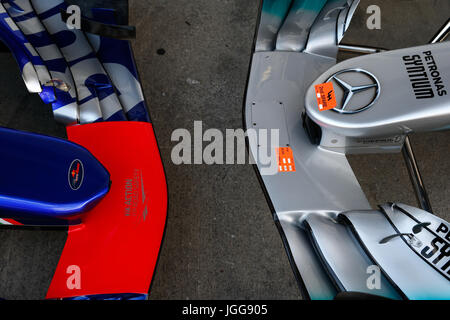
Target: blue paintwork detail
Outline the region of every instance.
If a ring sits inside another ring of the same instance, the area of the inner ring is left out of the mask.
[[[122,111],[118,111],[120,112],[117,112],[108,118],[109,123],[110,122],[119,121],[125,121],[124,119],[124,115]]]
[[[34,12],[32,12],[30,13],[24,14],[20,16],[19,16],[15,19],[13,20],[16,22],[20,22],[28,20],[35,17],[36,15],[35,16]]]
[[[139,83],[139,78],[131,47],[129,41],[100,37],[98,52],[89,52],[84,56],[68,62],[60,50],[77,43],[77,34],[83,36],[80,32],[68,29],[51,34],[49,29],[24,36],[20,30],[14,31],[10,30],[4,19],[11,19],[17,23],[33,19],[43,20],[60,16],[61,10],[65,10],[67,6],[66,2],[61,3],[57,0],[45,0],[49,3],[54,3],[53,7],[42,13],[31,12],[20,9],[13,1],[5,0],[0,1],[13,6],[8,8],[8,13],[0,14],[0,40],[4,41],[13,53],[22,72],[24,65],[31,62],[33,66],[43,66],[49,71],[51,77],[55,79],[59,78],[58,74],[65,74],[68,78],[64,81],[72,88],[76,88],[71,68],[90,59],[98,59],[101,64],[114,64],[126,68],[129,73],[128,77],[134,77],[133,82]],[[121,99],[121,88],[115,88],[110,78],[104,74],[93,74],[82,82],[92,94],[79,100],[73,92],[66,92],[52,86],[42,86],[41,99],[46,103],[51,103],[54,111],[69,105],[80,105],[96,98],[101,102],[112,95],[116,95]],[[98,119],[94,121],[122,121],[126,120],[151,122],[140,87],[136,92],[140,92],[134,101],[129,97],[134,95],[129,90],[124,100],[128,105],[124,106],[121,100],[121,106],[127,113],[114,112],[108,119]],[[93,9],[94,20],[108,24],[116,24],[114,10],[106,9]],[[32,55],[25,46],[26,42],[38,51],[46,46],[46,53],[51,45],[56,45],[52,60],[43,60],[40,56]],[[132,106],[133,102],[137,105]]]
[[[83,57],[70,61],[63,57],[61,49],[74,45],[77,40],[77,35],[83,37],[81,32],[68,29],[51,34],[47,30],[43,31],[23,37],[24,42],[28,42],[36,49],[56,45],[53,55],[62,57],[53,60],[43,61],[38,57],[36,58],[22,54],[22,50],[9,46],[18,59],[18,63],[22,70],[24,65],[29,61],[34,65],[42,65],[47,67],[52,77],[59,79],[58,74],[53,75],[52,73],[62,73],[69,77],[68,87],[74,88],[75,82],[69,69],[79,63],[84,62],[90,59],[96,59],[95,52],[92,51]],[[37,19],[41,20],[60,17],[60,11],[68,8],[66,3],[60,3],[56,0],[51,0],[48,2],[56,5],[45,12],[38,15],[36,12],[19,12],[13,8],[8,7],[9,13],[2,14],[6,18],[10,18],[17,22],[26,21],[30,19]],[[42,100],[46,103],[52,103],[53,110],[57,110],[65,106],[83,103],[78,101],[76,96],[58,89],[52,89],[43,88],[45,92],[41,94]],[[89,89],[93,95],[87,98],[83,98],[83,102],[98,98],[100,101],[107,97],[115,94],[113,86],[107,76],[103,75],[101,83],[93,83],[92,78],[86,80],[90,85]],[[127,120],[124,113],[121,118],[116,113],[114,115],[114,120]],[[5,32],[7,40],[11,37],[10,33]],[[54,91],[54,98],[50,95]],[[90,70],[85,70],[89,73]]]
[[[66,30],[62,30],[64,31],[61,31],[52,35],[53,40],[57,43],[60,48],[68,46],[72,44],[76,41],[76,36],[72,31]]]
[[[99,100],[102,100],[115,93],[115,91],[106,75],[100,74],[96,74],[86,79],[84,84],[91,93],[91,95],[79,101],[80,105],[94,98],[98,97]],[[115,114],[115,120],[111,119],[111,117],[106,120],[108,121],[122,121],[126,120],[124,116],[123,111],[119,111],[119,112]]]
[[[109,63],[115,63],[124,66],[133,76],[139,83],[139,77],[132,50],[129,41],[102,37],[100,37],[100,46],[97,52],[97,56],[102,64]],[[150,119],[145,101],[142,101],[127,112],[127,118],[131,121],[140,121],[151,122]],[[92,9],[93,20],[96,21],[107,24],[116,25],[117,23],[115,15],[115,10],[99,8]],[[120,88],[117,88],[117,92],[120,98]]]
[[[17,12],[19,13],[24,11],[20,6],[16,4],[14,0],[4,0],[1,2],[7,3]]]
[[[52,86],[42,86],[42,91],[39,95],[43,101],[44,103],[48,104],[53,103],[55,102],[57,98],[56,97],[55,88]]]
[[[129,41],[103,37],[99,37],[101,38],[101,43],[99,51],[97,53],[103,63],[117,63],[121,64],[127,68],[137,79],[138,76],[137,69],[133,59],[130,59],[131,55],[131,49]],[[104,9],[94,8],[92,10],[93,20],[106,24],[116,25],[115,11],[110,9]]]
[[[40,96],[44,103],[48,104],[51,103],[53,110],[57,110],[57,109],[76,102],[76,98],[72,97],[69,93],[52,87],[42,86],[43,91]],[[22,41],[31,43],[30,44],[35,48],[45,47],[54,43],[50,36],[46,31],[33,34],[30,34],[26,36],[22,35]],[[46,61],[33,61],[33,64],[38,64],[45,65],[50,73],[54,72],[65,73],[68,67],[64,59],[62,58]],[[35,11],[27,14],[10,17],[15,23],[38,17],[37,16]],[[20,51],[16,46],[16,48],[9,46],[16,59],[21,56]],[[7,37],[12,32],[4,32],[0,29],[1,33],[0,38]],[[18,62],[19,66],[23,69],[23,63]],[[6,13],[0,16],[8,17],[10,16]],[[14,4],[14,1],[9,1],[8,4]],[[73,78],[72,83],[68,84],[73,86]],[[16,31],[16,33],[21,33],[20,31]],[[15,13],[20,15],[20,12]]]
[[[147,300],[147,295],[145,294],[127,294],[123,293],[125,294],[111,294],[97,295],[83,296],[68,298],[62,299],[65,300],[71,300],[75,301],[82,300],[136,300],[140,301]]]
[[[130,110],[127,114],[128,119],[132,121],[134,121],[151,122],[147,109],[145,102],[144,100]]]
[[[35,48],[47,46],[47,45],[52,44],[52,40],[50,39],[50,35],[45,31],[44,31],[36,33],[27,35],[28,40]],[[15,17],[12,19],[16,22],[27,20],[28,19],[25,19],[21,20],[21,17]],[[36,17],[34,11],[30,18],[32,18]]]
[[[42,61],[39,56],[33,56],[28,50],[25,45],[28,42],[23,33],[19,30],[12,30],[8,23],[7,23],[6,19],[11,19],[7,13],[0,13],[0,37],[5,43],[12,50],[19,65],[22,71],[24,65],[29,62],[31,62],[35,65],[44,65]]]
[[[9,34],[9,30],[5,28],[2,22],[2,20],[0,20],[0,39],[13,53],[15,59],[18,64],[21,71],[21,73],[25,65],[29,62],[31,62],[30,59],[24,50],[24,48],[19,44],[14,41]]]
[[[101,100],[108,96],[115,94],[112,88],[113,86],[108,77],[103,75],[100,83],[96,83],[92,81],[89,78],[84,81],[86,85],[92,94],[90,97],[83,99],[83,102],[79,101],[79,105],[92,99],[97,98]],[[53,34],[51,34],[53,40],[60,49],[76,44],[77,39],[76,31],[67,29]],[[43,19],[61,15],[61,10],[66,10],[68,5],[64,2],[43,13],[39,14],[39,18]],[[68,67],[73,67],[77,64],[88,60],[96,58],[95,52],[91,51],[86,55],[71,61],[67,61]],[[127,120],[124,113],[121,120]],[[115,114],[115,119],[118,119],[117,114]],[[110,121],[110,119],[102,119],[106,121]]]
[[[70,219],[89,210],[99,202],[109,191],[110,180],[108,171],[84,148],[68,141],[51,137],[8,129],[0,127],[0,165],[2,172],[0,179],[0,217],[5,218],[36,220],[43,219]],[[79,189],[75,191],[71,188],[69,181],[69,173],[71,165],[77,159],[83,164],[84,176]]]
[[[13,31],[8,24],[5,19],[11,18],[7,13],[2,13],[0,16],[0,39],[11,51],[20,68],[21,72],[23,72],[24,67],[27,63],[31,63],[34,66],[41,66],[46,68],[44,63],[40,57],[32,54],[27,48],[26,45],[28,42],[23,33],[19,30]],[[45,103],[52,103],[56,101],[55,91],[52,87],[41,85],[42,91],[40,94],[40,96]]]
[[[21,216],[20,214],[15,213],[9,214],[13,216],[6,216],[9,215],[5,212],[1,214],[1,218],[9,218],[13,219],[18,222],[23,226],[28,227],[32,226],[32,227],[36,226],[41,227],[66,227],[70,226],[79,225],[82,223],[81,217],[74,217],[69,219],[55,218],[38,216],[34,216],[30,217],[29,215],[25,215]]]
[[[39,14],[38,16],[40,20],[42,20],[47,19],[56,15],[60,13],[62,9],[66,11],[67,7],[67,4],[64,2],[58,5],[57,5],[50,9],[45,12]]]

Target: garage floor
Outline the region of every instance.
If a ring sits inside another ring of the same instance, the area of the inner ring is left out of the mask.
[[[166,233],[157,270],[150,293],[150,299],[301,299],[300,295],[279,235],[253,168],[249,165],[173,165],[170,157],[173,144],[170,139],[173,129],[182,128],[193,130],[194,120],[202,120],[204,129],[217,128],[221,130],[242,128],[242,108],[259,0],[130,0],[130,23],[137,26],[138,35],[133,44],[152,118],[160,146],[169,185],[169,207]],[[450,4],[449,0],[362,0],[344,42],[384,47],[390,49],[425,44],[449,17]],[[0,229],[0,297],[7,299],[43,299],[65,242],[65,232],[57,231]],[[49,107],[41,103],[39,96],[27,94],[11,54],[0,52],[0,125],[20,129],[65,137],[64,127],[55,124]],[[401,155],[351,156],[351,163],[365,192],[373,205],[394,200],[415,205],[416,202]],[[448,220],[450,216],[450,162],[447,157],[449,149],[450,133],[441,133],[414,135],[412,139],[435,212]],[[367,30],[366,25],[366,8],[374,3],[381,7],[382,30]]]

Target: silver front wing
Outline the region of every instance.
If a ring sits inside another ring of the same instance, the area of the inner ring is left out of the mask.
[[[289,5],[282,1],[264,1],[251,67],[245,104],[245,127],[259,133],[274,130],[278,131],[279,143],[269,148],[276,157],[278,170],[274,175],[260,159],[265,148],[259,139],[249,139],[249,151],[255,162],[291,262],[296,277],[305,296],[312,299],[331,299],[349,292],[353,292],[394,299],[450,299],[450,242],[448,236],[449,224],[425,211],[398,204],[375,210],[371,207],[346,158],[348,152],[400,152],[407,135],[415,129],[392,120],[398,116],[385,110],[397,97],[382,96],[370,112],[363,115],[369,124],[372,115],[374,125],[381,125],[374,131],[371,126],[356,126],[353,114],[346,118],[336,110],[317,111],[315,85],[333,81],[329,79],[331,75],[344,68],[336,64],[336,58],[341,40],[359,1],[331,0],[315,2],[315,7],[308,6],[308,1],[293,1]],[[431,107],[436,111],[431,118],[417,108],[414,115],[403,109],[402,116],[421,124],[421,116],[427,119],[425,128],[418,126],[417,131],[442,129],[445,123],[450,124],[450,100],[445,96]],[[440,65],[447,55],[446,64],[442,65],[446,77],[450,80],[450,58],[448,44],[430,48],[420,48],[419,52],[432,50],[442,52],[439,56]],[[366,60],[359,58],[346,61],[346,70],[366,66]],[[292,150],[292,166],[287,169],[280,154],[281,150]],[[338,92],[338,85],[334,82],[336,101],[342,101],[346,92]],[[416,234],[410,230],[421,223],[429,223]],[[370,99],[379,92],[368,92],[357,99]],[[380,273],[378,280],[372,283],[371,271]],[[405,85],[404,94],[414,96],[414,92]],[[384,243],[379,241],[393,235],[399,235]],[[332,148],[328,144],[337,142],[340,148]],[[401,58],[409,52],[396,54]],[[377,60],[376,54],[368,59]],[[327,115],[332,121],[327,122]]]

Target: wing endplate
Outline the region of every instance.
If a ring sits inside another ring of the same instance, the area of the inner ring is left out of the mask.
[[[85,125],[68,127],[68,135],[69,139],[85,147],[102,162],[110,173],[112,182],[110,191],[101,203],[88,213],[81,226],[70,228],[68,238],[47,295],[48,299],[107,294],[118,294],[122,293],[147,294],[157,260],[165,226],[167,203],[167,189],[164,172],[152,125],[144,122],[105,122]]]

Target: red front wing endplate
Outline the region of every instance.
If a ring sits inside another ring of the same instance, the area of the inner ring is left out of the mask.
[[[156,264],[164,231],[167,209],[167,187],[163,168],[159,151],[151,124],[140,122],[106,122],[71,127],[67,128],[69,140],[87,148],[109,171],[112,183],[110,191],[104,199],[93,209],[85,214],[82,225],[70,227],[66,244],[47,294],[48,299],[93,295],[131,293],[147,294]]]

